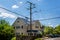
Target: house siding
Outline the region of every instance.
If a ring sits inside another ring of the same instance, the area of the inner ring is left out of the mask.
[[[29,35],[27,34],[31,33],[26,31],[30,30],[30,24],[27,23],[24,19],[18,18],[17,18],[15,22],[14,21],[13,25],[15,28],[15,33],[20,33],[20,36],[23,32],[24,35]],[[41,26],[40,22],[36,20],[37,21],[32,22],[32,30],[35,30],[40,31],[41,30]],[[20,28],[17,28],[17,26],[20,26]],[[33,35],[35,33],[36,35],[36,32],[33,32]],[[36,29],[37,24],[38,26]],[[22,27],[23,25],[23,29]]]

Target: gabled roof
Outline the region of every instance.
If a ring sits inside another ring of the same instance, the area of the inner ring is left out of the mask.
[[[26,19],[19,17],[15,20],[15,21],[19,19],[20,20],[22,20],[26,23],[24,24],[30,25],[30,21],[29,21]],[[40,24],[39,20],[34,20],[33,19],[32,24],[39,23]],[[14,21],[13,25],[15,23]]]
[[[22,20],[26,23],[24,24],[28,24],[30,22],[28,20],[20,17],[19,17],[14,21],[13,26],[16,21],[16,20],[20,19],[18,20]]]
[[[27,25],[29,21],[26,19],[18,17],[17,19],[23,20]]]

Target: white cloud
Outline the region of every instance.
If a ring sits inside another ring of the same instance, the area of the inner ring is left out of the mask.
[[[52,25],[48,25],[52,27],[54,26]]]
[[[8,13],[2,13],[4,12],[0,13],[0,17],[7,18],[7,17],[10,18],[16,18],[16,16]]]
[[[51,23],[48,23],[48,26],[54,27],[53,26]]]
[[[12,5],[12,8],[15,9],[20,7],[23,2],[20,2],[14,5]]]
[[[20,7],[17,5],[13,5],[12,8],[15,8],[13,9],[18,8]]]
[[[21,4],[24,2],[19,2]]]

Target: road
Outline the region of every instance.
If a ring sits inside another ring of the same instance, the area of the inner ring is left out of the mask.
[[[46,38],[43,40],[60,40],[60,36],[59,38]]]

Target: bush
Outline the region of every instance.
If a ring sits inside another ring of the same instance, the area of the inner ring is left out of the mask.
[[[10,40],[16,40],[16,37],[14,37]]]
[[[42,40],[42,38],[36,38],[38,39],[34,39],[37,40]]]

